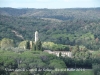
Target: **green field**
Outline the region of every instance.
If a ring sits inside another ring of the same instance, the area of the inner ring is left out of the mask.
[[[92,54],[95,55],[99,55],[100,51],[100,50],[96,50],[98,51],[93,51]]]
[[[85,71],[68,71],[68,75],[94,75],[92,70],[87,70]]]

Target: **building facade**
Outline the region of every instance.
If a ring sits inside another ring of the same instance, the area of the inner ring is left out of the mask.
[[[48,50],[44,50],[44,52],[46,52],[50,54],[53,54],[59,57],[59,56],[61,52],[61,56],[66,57],[64,56],[72,57],[72,52],[68,51],[54,51]]]

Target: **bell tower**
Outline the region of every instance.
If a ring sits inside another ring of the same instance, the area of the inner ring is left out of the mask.
[[[35,34],[35,44],[38,40],[38,31],[36,31]]]

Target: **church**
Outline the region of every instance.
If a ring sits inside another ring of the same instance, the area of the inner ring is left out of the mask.
[[[35,39],[31,41],[27,40],[25,40],[21,42],[20,43],[18,46],[18,48],[25,49],[32,49],[33,48],[33,44],[34,46],[39,39],[38,35],[38,31],[36,31],[35,34]]]
[[[39,39],[38,35],[38,31],[36,31],[35,34],[35,39],[34,43],[36,43]],[[33,43],[33,41],[30,41],[30,49],[32,49]]]
[[[61,53],[61,56],[65,57],[66,56],[71,57],[72,56],[72,52],[68,51],[56,51],[48,50],[44,50],[42,49],[42,45],[40,41],[37,46],[37,42],[39,41],[38,31],[35,32],[35,37],[34,41],[29,41],[25,43],[27,44],[23,46],[24,49],[28,49],[33,50],[31,49],[35,50],[38,50],[49,53],[50,54],[51,54],[55,55],[59,57]],[[26,47],[27,46],[29,47]],[[33,49],[33,47],[34,47],[34,48]],[[40,48],[39,49],[39,47],[40,47]]]

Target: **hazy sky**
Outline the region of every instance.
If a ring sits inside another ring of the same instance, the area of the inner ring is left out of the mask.
[[[76,8],[77,7],[82,8],[86,7],[84,8],[96,7],[100,7],[100,0],[0,0],[0,7],[6,7],[21,8]]]

